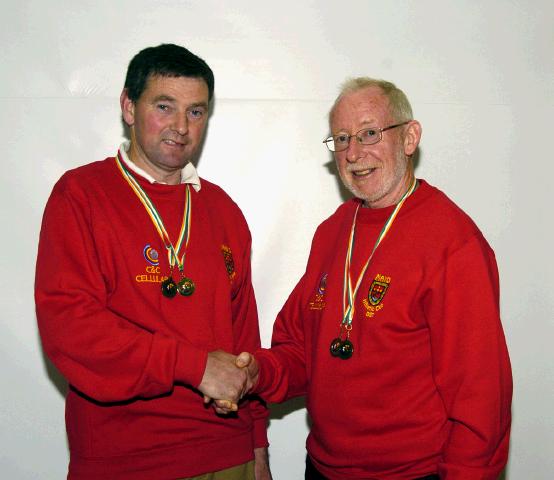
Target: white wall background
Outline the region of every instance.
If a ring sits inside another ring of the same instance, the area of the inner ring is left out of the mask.
[[[54,182],[66,169],[113,155],[123,136],[118,101],[129,59],[142,48],[168,41],[184,45],[208,60],[216,74],[216,102],[199,168],[201,175],[223,186],[242,207],[253,233],[253,264],[264,344],[268,346],[274,317],[303,270],[314,229],[342,200],[322,139],[327,133],[326,114],[340,84],[347,76],[368,75],[393,80],[407,93],[424,131],[417,174],[443,189],[476,220],[497,253],[502,283],[502,314],[513,365],[515,386],[511,453],[506,479],[551,479],[553,470],[554,327],[554,224],[552,212],[554,88],[554,3],[550,0],[367,1],[211,1],[2,0],[0,26],[0,151],[3,167],[0,186],[2,222],[0,239],[1,351],[0,471],[2,478],[54,480],[66,477],[67,451],[63,417],[64,382],[43,357],[35,323],[33,296],[34,265],[42,210]],[[271,460],[275,479],[302,479],[307,420],[302,400],[274,407],[270,426]]]

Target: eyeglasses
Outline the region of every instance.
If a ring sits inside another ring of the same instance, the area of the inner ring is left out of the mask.
[[[389,126],[383,128],[373,127],[366,128],[359,131],[353,135],[343,133],[329,137],[323,141],[331,152],[339,152],[347,149],[350,143],[351,138],[355,137],[358,142],[363,145],[372,145],[382,141],[382,133],[387,130],[408,124],[411,121],[405,121],[405,122]]]

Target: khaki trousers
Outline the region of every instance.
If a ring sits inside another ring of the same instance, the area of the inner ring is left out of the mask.
[[[233,467],[216,472],[201,475],[179,480],[254,480],[254,461],[251,461],[244,464]]]

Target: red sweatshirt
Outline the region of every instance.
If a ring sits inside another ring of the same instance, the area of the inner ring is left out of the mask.
[[[294,396],[306,394],[308,411],[313,423],[307,442],[308,452],[318,470],[331,479],[411,479],[438,472],[442,480],[495,480],[507,461],[512,387],[510,364],[499,315],[499,290],[497,269],[493,252],[474,223],[441,192],[421,180],[420,186],[405,203],[387,235],[378,248],[363,279],[355,301],[355,313],[350,337],[354,347],[353,357],[347,360],[330,356],[330,342],[338,336],[343,313],[343,274],[349,234],[358,200],[347,201],[316,230],[306,271],[275,321],[271,350],[257,352],[261,370],[257,391],[268,401],[279,402]],[[354,283],[392,209],[359,209],[352,268]]]
[[[251,351],[260,346],[256,306],[251,280],[250,259],[251,237],[240,208],[218,187],[203,179],[200,192],[192,191],[192,229],[184,267],[185,274],[195,282],[196,289],[192,296],[169,299],[161,295],[160,282],[169,272],[166,250],[147,212],[120,173],[112,157],[68,172],[56,183],[45,210],[39,244],[35,287],[38,323],[45,352],[71,385],[65,404],[70,453],[69,479],[152,480],[182,478],[222,469],[253,459],[253,448],[267,446],[265,408],[254,399],[235,416],[218,417],[211,407],[206,407],[197,388],[202,379],[209,350],[223,349],[230,352]],[[176,242],[183,216],[186,186],[153,184],[135,175],[162,217],[172,242]]]

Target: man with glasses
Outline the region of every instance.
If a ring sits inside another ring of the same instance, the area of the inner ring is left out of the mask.
[[[317,228],[306,270],[275,321],[271,348],[239,355],[237,365],[249,369],[249,386],[269,402],[281,402],[294,396],[305,395],[312,426],[307,442],[306,479],[402,479],[495,480],[507,462],[512,386],[510,364],[500,319],[498,274],[493,251],[471,219],[442,192],[414,175],[413,159],[422,134],[405,94],[390,82],[359,77],[346,83],[329,113],[331,135],[323,142],[333,152],[342,182],[355,195]],[[220,411],[225,411],[225,402],[217,402]]]

